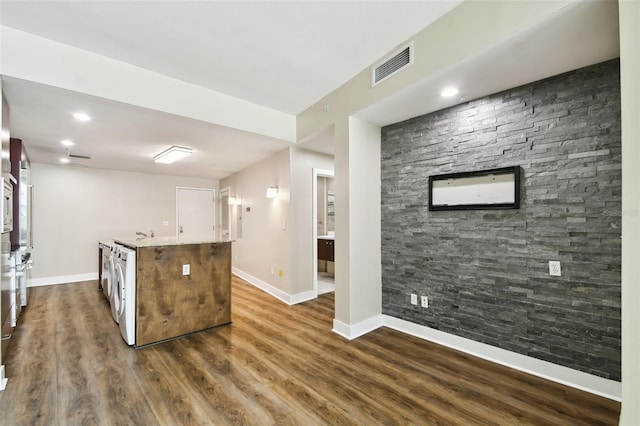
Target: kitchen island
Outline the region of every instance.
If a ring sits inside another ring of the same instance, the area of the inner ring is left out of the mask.
[[[203,240],[179,237],[147,237],[145,238],[115,238],[114,242],[136,250],[136,323],[135,346],[140,347],[231,322],[231,240]]]

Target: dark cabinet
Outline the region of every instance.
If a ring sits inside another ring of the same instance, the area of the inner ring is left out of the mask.
[[[330,261],[333,262],[334,260],[334,240],[322,239],[317,239],[318,253],[318,260]]]

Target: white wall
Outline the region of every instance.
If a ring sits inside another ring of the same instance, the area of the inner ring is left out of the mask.
[[[290,150],[291,160],[291,201],[290,212],[292,281],[291,290],[291,295],[296,295],[295,301],[300,301],[312,297],[313,287],[313,277],[316,272],[313,267],[313,247],[316,243],[313,239],[313,229],[316,225],[313,221],[313,169],[334,170],[334,164],[333,157],[299,148],[293,146]]]
[[[34,240],[32,280],[34,285],[86,279],[98,271],[98,241],[115,237],[134,237],[136,231],[146,232],[153,230],[157,236],[166,235],[175,235],[176,186],[208,188],[218,189],[219,181],[201,179],[49,165],[34,163],[32,167],[32,179],[34,187],[33,234]],[[163,226],[163,221],[168,221],[168,226]]]
[[[290,282],[291,282],[289,212],[290,195],[289,150],[285,149],[221,181],[221,187],[230,187],[231,195],[242,199],[242,238],[238,238],[237,229],[237,222],[239,206],[232,206],[231,225],[231,236],[235,241],[233,245],[233,266],[235,271],[242,273],[242,277],[282,298],[291,293]],[[266,197],[267,187],[276,185],[280,188],[278,198],[270,199]],[[282,277],[277,273],[282,270]]]
[[[640,2],[627,0],[619,3],[621,71],[622,141],[622,189],[622,363],[622,405],[620,425],[637,425],[640,420],[640,347],[640,188],[640,171],[638,167],[640,159],[640,83],[638,77],[640,73],[640,51],[637,44],[640,39]]]
[[[237,238],[238,206],[232,206],[232,236],[234,240],[233,265],[237,274],[287,303],[297,303],[313,296],[313,226],[313,168],[333,170],[333,157],[294,147],[290,147],[223,180],[220,187],[231,187],[231,194],[242,199],[242,238]],[[279,186],[279,196],[274,199],[266,199],[266,188],[273,185]],[[246,212],[247,206],[252,211]]]
[[[381,313],[381,203],[380,128],[355,118],[351,117],[336,124],[336,163],[335,176],[336,198],[336,213],[335,250],[337,261],[335,267],[335,277],[336,289],[334,330],[348,338],[354,338],[363,333],[378,327]],[[340,259],[349,259],[341,263]]]

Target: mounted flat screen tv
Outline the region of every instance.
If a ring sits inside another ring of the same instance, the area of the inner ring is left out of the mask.
[[[502,168],[478,171],[437,175],[429,177],[429,211],[450,210],[495,209],[518,209],[520,205],[520,166]]]

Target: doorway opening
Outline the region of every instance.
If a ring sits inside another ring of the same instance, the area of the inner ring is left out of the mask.
[[[226,240],[231,238],[231,214],[230,191],[230,187],[226,187],[219,191],[220,199],[220,215],[219,213],[220,221],[219,227],[220,233],[220,239]]]
[[[313,169],[312,195],[313,199],[313,227],[312,232],[314,244],[313,257],[313,286],[315,296],[335,291],[335,205],[334,172],[330,170]]]

